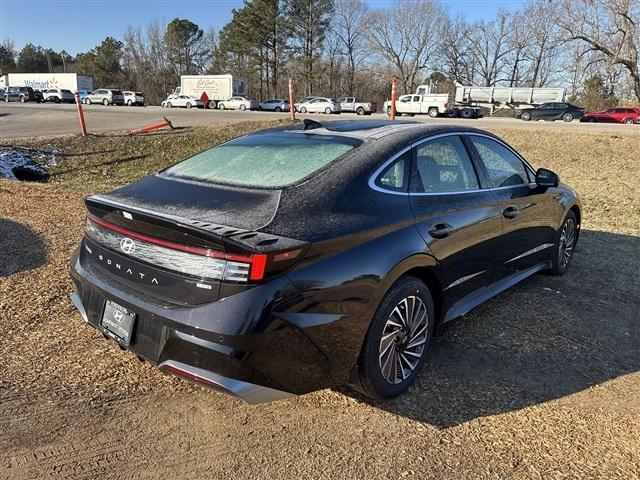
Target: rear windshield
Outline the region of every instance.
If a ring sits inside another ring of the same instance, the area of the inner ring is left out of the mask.
[[[63,93],[73,93],[69,90],[66,90],[64,89],[60,91]]]
[[[243,137],[209,149],[173,166],[163,172],[167,175],[199,181],[263,188],[274,188],[288,185],[303,179],[361,143],[361,141],[345,137],[279,133],[270,133]]]

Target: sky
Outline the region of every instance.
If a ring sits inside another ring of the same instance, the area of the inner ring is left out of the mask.
[[[58,51],[64,50],[71,54],[90,50],[108,36],[120,39],[129,25],[144,27],[152,21],[166,23],[177,17],[189,19],[205,30],[212,26],[217,31],[231,19],[231,10],[242,6],[243,0],[0,0],[0,40],[12,39],[18,51],[28,42]],[[514,10],[523,6],[524,0],[440,0],[441,4],[447,7],[451,14],[463,14],[469,21],[493,18],[500,7]],[[365,0],[373,8],[389,7],[395,0]]]

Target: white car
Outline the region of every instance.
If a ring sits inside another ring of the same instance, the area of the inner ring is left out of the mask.
[[[259,104],[257,100],[249,99],[245,97],[238,96],[234,96],[227,100],[218,102],[218,108],[222,110],[229,109],[250,110],[255,110],[259,108]]]
[[[202,102],[199,98],[194,97],[185,95],[171,95],[161,103],[161,106],[165,108],[180,107],[185,107],[190,110],[193,107],[201,108],[204,106]]]
[[[299,112],[302,105],[318,97],[305,97],[298,102],[294,103],[294,110],[297,112]]]
[[[264,101],[259,104],[259,110],[280,112],[285,111],[289,111],[289,101],[281,99],[273,99]]]
[[[324,113],[328,114],[341,112],[341,108],[340,104],[336,101],[332,99],[322,97],[318,97],[300,105],[298,109],[300,113]]]
[[[125,105],[130,106],[134,105],[138,105],[145,106],[146,102],[145,101],[144,94],[140,92],[127,91],[123,91]]]
[[[70,90],[64,89],[48,89],[43,92],[43,101],[48,102],[53,102],[57,103],[64,102],[71,102],[75,103],[75,96]]]

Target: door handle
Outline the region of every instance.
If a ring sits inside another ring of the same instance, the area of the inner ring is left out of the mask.
[[[512,219],[518,216],[519,212],[518,208],[511,206],[512,207],[507,207],[502,213],[505,218]]]
[[[434,238],[438,239],[447,237],[452,233],[454,229],[451,225],[444,223],[439,223],[441,224],[436,224],[431,227],[428,231],[429,235]]]

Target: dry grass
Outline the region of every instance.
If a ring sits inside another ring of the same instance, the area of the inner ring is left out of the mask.
[[[0,478],[20,479],[43,478],[79,479],[159,478],[170,472],[174,478],[273,478],[290,479],[333,478],[475,478],[490,479],[519,478],[640,478],[640,325],[637,306],[640,287],[640,193],[638,182],[638,138],[496,129],[535,165],[552,168],[579,191],[584,203],[584,229],[572,267],[565,277],[536,276],[467,315],[436,340],[429,360],[415,387],[398,400],[374,405],[352,395],[326,390],[288,401],[254,407],[163,375],[120,350],[84,324],[66,297],[72,288],[67,271],[68,260],[82,233],[84,194],[107,189],[156,170],[198,149],[262,125],[248,124],[142,138],[113,137],[40,139],[32,143],[64,151],[50,185],[30,185],[0,180]]]

